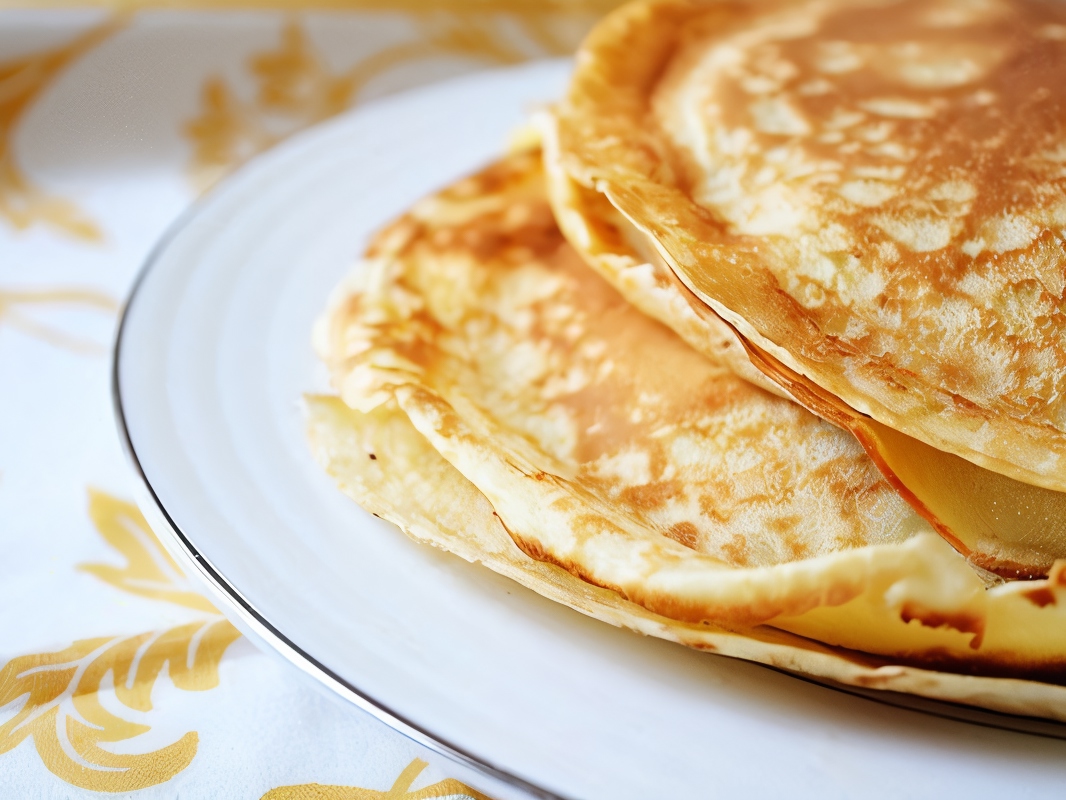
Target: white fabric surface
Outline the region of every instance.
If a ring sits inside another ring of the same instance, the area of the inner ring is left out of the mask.
[[[211,663],[193,668],[194,691],[176,685],[168,662],[155,679],[145,674],[154,638],[132,646],[134,685],[146,692],[151,704],[133,709],[113,687],[123,640],[207,619],[225,633],[228,623],[186,596],[175,603],[173,592],[197,591],[171,570],[130,507],[132,476],[119,446],[110,397],[110,347],[119,305],[154,242],[211,180],[270,143],[344,107],[386,93],[484,66],[563,51],[574,44],[592,17],[576,13],[478,15],[371,11],[289,17],[274,13],[145,12],[121,20],[98,11],[54,12],[0,11],[0,548],[0,797],[68,798],[95,795],[98,788],[144,797],[258,797],[281,786],[315,783],[386,792],[415,758],[430,762],[411,784],[412,791],[450,777],[484,786],[469,771],[416,745],[368,715],[320,690],[293,668],[238,638],[224,649],[215,679]],[[83,705],[94,698],[117,718],[104,726],[118,741],[100,743],[102,752],[135,756],[110,767],[79,752],[68,722],[92,731],[100,712]],[[63,668],[46,665],[47,656],[96,637],[114,637]],[[169,577],[147,579],[146,566],[126,565],[131,553],[157,565]],[[99,692],[79,695],[94,670],[103,670]],[[164,754],[183,741],[187,766]],[[108,531],[133,537],[118,546],[104,537]],[[287,96],[285,75],[300,78]]]

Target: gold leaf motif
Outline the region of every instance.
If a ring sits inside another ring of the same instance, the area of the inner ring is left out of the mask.
[[[64,288],[43,290],[5,289],[0,286],[0,325],[5,324],[53,345],[73,352],[89,354],[99,354],[107,351],[107,345],[68,334],[59,328],[42,323],[35,319],[28,309],[52,306],[78,307],[106,312],[112,314],[117,311],[119,304],[114,298],[96,290],[76,288]]]
[[[100,535],[127,560],[123,568],[105,564],[79,564],[78,569],[92,574],[119,589],[137,595],[170,602],[200,611],[217,614],[217,609],[202,595],[193,588],[178,566],[164,549],[135,505],[120,500],[103,492],[89,489],[89,515]]]
[[[101,536],[127,559],[124,567],[93,563],[79,567],[124,591],[174,603],[211,614],[212,618],[156,632],[127,637],[103,637],[78,641],[63,651],[17,657],[0,669],[0,721],[0,755],[31,737],[42,762],[51,772],[72,785],[97,791],[132,791],[165,782],[190,765],[199,745],[195,730],[159,750],[137,754],[117,754],[100,745],[133,739],[151,730],[148,725],[123,718],[105,708],[99,692],[111,693],[123,707],[142,714],[152,710],[152,690],[164,668],[176,689],[205,692],[219,684],[218,668],[225,651],[241,635],[206,599],[192,590],[183,574],[160,544],[135,506],[102,492],[90,490],[89,514]]]
[[[356,83],[349,74],[332,74],[319,54],[315,51],[302,27],[293,19],[283,27],[281,45],[275,50],[253,54],[247,62],[258,86],[257,107],[263,111],[284,114],[302,121],[313,122],[323,120],[346,108]]]
[[[260,800],[428,800],[432,798],[459,797],[474,800],[492,800],[487,796],[454,779],[446,779],[416,791],[410,791],[411,785],[428,763],[415,758],[403,771],[388,791],[381,791],[345,786],[314,784],[284,786],[268,791]]]
[[[227,647],[241,634],[226,620],[208,620],[181,626],[165,631],[124,638],[99,638],[78,641],[63,651],[15,658],[0,669],[0,708],[11,715],[0,727],[0,755],[30,737],[47,769],[71,785],[96,791],[131,791],[167,781],[189,764],[197,751],[198,735],[192,731],[166,747],[145,754],[116,754],[99,745],[132,739],[150,730],[149,726],[124,719],[108,711],[100,702],[99,691],[113,691],[117,700],[130,710],[146,712],[152,709],[151,692],[164,666],[176,688],[192,691],[204,691],[218,685],[218,665]]]
[[[355,78],[342,74],[333,74],[310,44],[302,27],[291,20],[283,29],[280,44],[276,49],[250,55],[248,65],[257,85],[257,96],[250,102],[243,101],[219,76],[208,77],[202,88],[200,114],[185,125],[184,132],[193,144],[192,179],[198,187],[204,190],[233,168],[299,130],[336,114],[347,106],[355,89]]]
[[[6,219],[15,229],[23,230],[41,222],[77,238],[94,241],[103,238],[99,227],[68,200],[47,194],[32,184],[19,167],[12,151],[11,140],[19,121],[40,95],[71,62],[85,53],[112,33],[120,24],[116,19],[94,28],[61,47],[20,57],[0,64],[0,218]]]
[[[288,20],[276,49],[251,54],[246,65],[256,85],[255,97],[245,101],[219,76],[211,76],[203,82],[199,115],[187,122],[183,130],[194,148],[190,169],[192,180],[201,189],[206,189],[229,171],[295,132],[326,119],[353,105],[366,84],[394,69],[421,60],[443,57],[460,57],[492,65],[514,64],[528,59],[570,53],[595,18],[586,5],[561,6],[514,3],[499,7],[484,5],[463,13],[449,12],[447,4],[425,3],[404,10],[411,14],[416,33],[412,39],[369,54],[344,71],[333,72],[297,20]]]

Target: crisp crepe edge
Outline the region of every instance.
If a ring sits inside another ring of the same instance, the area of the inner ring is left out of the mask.
[[[394,403],[384,403],[368,413],[352,410],[337,397],[308,395],[304,401],[308,435],[314,457],[344,493],[369,512],[395,524],[410,537],[486,567],[551,600],[611,625],[696,648],[848,686],[909,694],[1012,714],[1066,721],[1066,687],[1026,679],[957,674],[926,669],[831,646],[764,625],[739,633],[704,624],[682,623],[650,612],[610,591],[589,585],[559,567],[532,559],[514,544],[485,496],[429,444]],[[428,471],[441,483],[426,483],[422,491],[410,491],[410,481],[419,482]]]

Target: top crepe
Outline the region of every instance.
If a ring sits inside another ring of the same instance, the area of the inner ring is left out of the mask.
[[[769,394],[733,375],[720,361],[693,351],[669,330],[633,308],[565,243],[548,205],[537,153],[516,154],[422,202],[377,235],[364,261],[339,288],[316,331],[316,345],[346,406],[310,400],[313,440],[321,460],[363,504],[425,539],[487,564],[550,596],[602,617],[580,599],[593,584],[652,614],[668,627],[645,628],[630,612],[605,618],[690,643],[691,625],[748,630],[764,624],[825,643],[922,667],[1061,682],[1066,662],[1066,561],[1045,581],[998,583],[990,587],[894,493],[851,437],[789,401]],[[528,571],[529,560],[557,565],[581,581],[560,584]],[[510,538],[529,558],[502,555],[501,535]],[[789,667],[829,674],[801,657]]]
[[[1066,276],[1062,237],[1066,214],[1066,6],[1051,3],[943,0],[863,3],[823,1],[798,3],[640,3],[624,7],[598,26],[580,54],[575,78],[558,115],[561,163],[573,179],[600,192],[651,240],[683,281],[758,350],[856,411],[934,447],[1024,483],[1066,491]]]
[[[557,122],[550,113],[538,114],[538,126],[543,138],[547,189],[558,224],[573,247],[634,306],[671,328],[693,347],[745,379],[775,394],[790,396],[815,413],[853,434],[878,466],[883,475],[922,516],[973,565],[1011,579],[1046,577],[1057,559],[1066,556],[1066,493],[1028,484],[981,467],[894,430],[858,412],[746,340],[687,288],[647,239],[603,195],[572,180],[561,163]]]

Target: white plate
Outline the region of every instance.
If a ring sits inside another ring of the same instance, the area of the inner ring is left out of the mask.
[[[419,197],[490,160],[533,104],[559,96],[568,66],[553,62],[475,76],[377,103],[302,135],[260,158],[207,197],[175,227],[148,262],[127,309],[116,350],[115,387],[120,423],[143,484],[142,508],[159,533],[192,571],[202,576],[222,607],[244,630],[341,694],[415,739],[481,768],[484,786],[501,797],[543,792],[575,797],[647,798],[710,795],[845,797],[955,796],[1058,796],[1066,778],[1066,742],[957,722],[873,702],[762,668],[619,631],[555,605],[489,572],[407,540],[398,530],[369,516],[337,491],[308,454],[299,402],[303,393],[327,388],[309,345],[312,321],[373,230]]]

